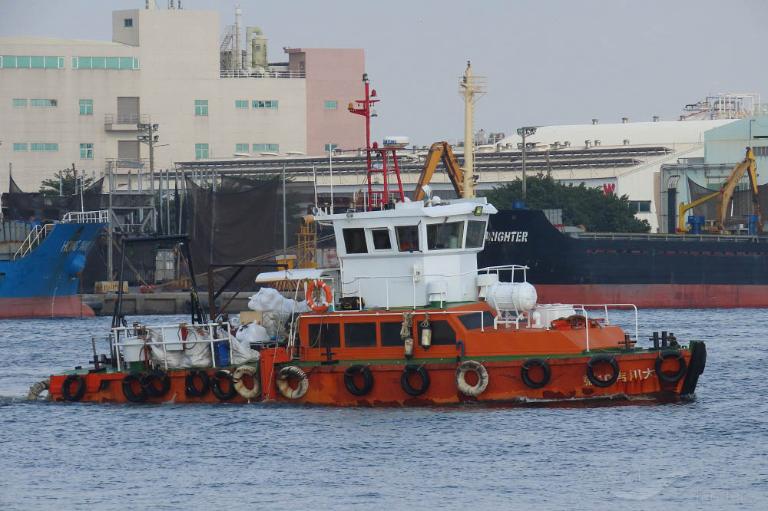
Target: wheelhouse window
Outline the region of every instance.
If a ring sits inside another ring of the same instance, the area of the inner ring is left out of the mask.
[[[345,323],[344,330],[345,346],[353,348],[364,347],[376,347],[376,323]]]
[[[340,325],[337,323],[325,323],[321,324],[309,324],[309,346],[315,348],[336,347],[340,347]]]
[[[371,233],[375,250],[389,250],[392,248],[390,239],[389,230],[385,228],[383,229],[372,229]]]
[[[486,227],[486,221],[469,220],[467,225],[466,248],[482,248],[483,244]]]
[[[367,249],[364,231],[362,228],[354,228],[352,229],[343,229],[343,235],[345,243],[346,254],[354,254],[367,253]]]
[[[397,226],[396,229],[398,248],[400,252],[414,252],[419,251],[419,241],[418,226],[414,225],[415,226]]]
[[[485,328],[492,327],[494,322],[494,317],[489,311],[483,311],[482,314],[478,313],[470,313],[459,316],[459,319],[463,326],[468,330],[480,329],[481,327]]]
[[[382,322],[379,324],[380,330],[381,345],[385,347],[399,346],[403,346],[404,343],[400,334],[402,326],[400,322]]]
[[[456,343],[456,336],[454,330],[446,320],[430,320],[430,327],[432,331],[432,345],[451,345]],[[419,336],[421,337],[423,329],[421,325],[421,321],[419,321]]]
[[[435,224],[427,224],[427,242],[429,250],[436,250],[457,249],[461,248],[463,236],[464,222],[450,222]]]

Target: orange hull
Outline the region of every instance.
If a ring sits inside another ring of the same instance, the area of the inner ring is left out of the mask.
[[[455,359],[422,364],[429,374],[430,384],[423,394],[411,397],[404,389],[401,380],[405,361],[396,361],[368,366],[373,377],[373,386],[365,396],[354,396],[344,384],[344,372],[354,361],[331,365],[297,364],[307,373],[308,391],[300,399],[288,399],[281,394],[275,381],[280,365],[294,364],[283,357],[273,365],[272,358],[266,352],[259,369],[262,393],[250,401],[237,394],[227,399],[217,398],[209,387],[201,396],[190,396],[187,391],[186,377],[190,372],[183,370],[169,370],[170,388],[160,396],[147,396],[143,401],[150,403],[285,402],[318,405],[343,406],[400,406],[453,405],[463,403],[515,403],[532,401],[613,399],[617,398],[674,399],[680,396],[687,381],[684,376],[674,383],[662,383],[655,370],[658,352],[645,351],[615,356],[619,371],[613,384],[603,387],[592,384],[587,376],[587,367],[590,357],[546,358],[551,371],[550,381],[541,388],[532,388],[523,381],[521,368],[526,359],[501,360],[497,361],[478,359],[488,371],[488,386],[478,397],[472,397],[462,394],[457,387],[456,370],[459,364]],[[73,400],[104,403],[126,403],[131,401],[123,389],[123,379],[127,373],[93,373],[83,374],[85,390],[82,396]],[[63,394],[63,384],[68,375],[57,375],[50,378],[50,398],[56,401],[69,401]],[[611,368],[606,365],[595,370],[595,378],[604,380],[610,376]],[[663,372],[676,372],[678,362],[671,360],[662,365]],[[691,351],[682,350],[681,354],[691,372]],[[213,380],[216,369],[207,369],[207,375]],[[229,388],[229,381],[222,384],[225,393]]]

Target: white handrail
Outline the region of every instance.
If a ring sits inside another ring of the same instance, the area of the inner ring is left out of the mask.
[[[70,212],[66,213],[62,219],[63,223],[109,223],[109,210],[96,210],[98,211]]]

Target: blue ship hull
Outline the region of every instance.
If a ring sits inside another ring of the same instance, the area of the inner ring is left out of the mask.
[[[87,305],[82,304],[78,294],[81,273],[85,265],[86,256],[98,234],[107,225],[102,223],[60,223],[55,225],[39,245],[24,256],[12,261],[0,261],[0,318],[39,317],[76,317],[94,314]]]

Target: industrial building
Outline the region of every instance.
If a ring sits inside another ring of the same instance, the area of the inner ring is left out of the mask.
[[[258,27],[244,27],[238,10],[235,23],[220,37],[218,12],[174,8],[158,9],[149,1],[146,9],[114,11],[112,17],[112,41],[92,41],[22,37],[0,37],[0,187],[6,192],[10,162],[15,182],[28,191],[36,191],[42,180],[73,163],[80,171],[97,178],[110,170],[125,187],[128,175],[147,174],[152,170],[172,168],[175,161],[212,159],[267,153],[299,153],[319,156],[334,147],[361,147],[364,138],[361,120],[349,117],[345,105],[360,94],[365,66],[363,49],[285,48],[285,62],[267,62],[267,40]]]

